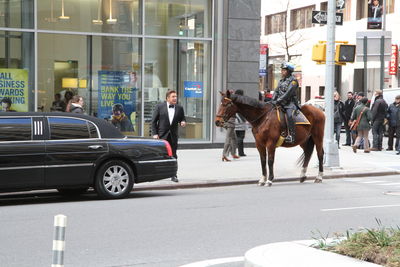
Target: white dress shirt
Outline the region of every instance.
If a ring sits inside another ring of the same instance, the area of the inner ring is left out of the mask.
[[[172,105],[167,102],[167,107],[169,119],[170,124],[172,124],[173,118],[174,118],[175,110],[175,105],[172,106],[174,106],[173,108],[169,108],[170,105]]]

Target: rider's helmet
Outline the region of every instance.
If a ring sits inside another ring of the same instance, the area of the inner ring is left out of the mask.
[[[292,64],[288,62],[283,62],[281,65],[281,69],[286,69],[290,72],[293,72],[295,68],[296,67]]]

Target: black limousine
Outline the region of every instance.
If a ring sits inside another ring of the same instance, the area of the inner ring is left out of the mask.
[[[77,194],[82,193],[92,187],[101,198],[113,199],[126,197],[131,191],[134,183],[149,182],[169,178],[175,176],[177,171],[177,161],[172,156],[171,148],[167,141],[141,138],[128,138],[112,125],[104,120],[90,116],[68,113],[38,113],[0,112],[0,191],[5,192],[45,189],[55,189],[64,194]]]

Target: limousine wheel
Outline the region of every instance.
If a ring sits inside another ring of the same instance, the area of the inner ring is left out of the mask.
[[[99,169],[97,173],[95,184],[95,189],[98,195],[103,198],[112,199],[122,198],[127,196],[131,191],[133,187],[134,178],[132,169],[128,164],[122,161],[112,160],[103,164]]]

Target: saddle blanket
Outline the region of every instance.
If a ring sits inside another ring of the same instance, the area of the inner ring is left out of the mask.
[[[286,120],[285,118],[286,114],[281,108],[277,108],[277,115],[278,119],[281,124],[281,127],[282,131],[277,143],[276,146],[277,147],[281,146],[284,142],[286,135],[287,135]],[[296,125],[310,125],[310,123],[303,113],[299,110],[295,110],[293,116],[294,121]]]
[[[298,125],[296,124],[310,125],[310,123],[303,113],[299,110],[295,110],[297,111],[292,111],[294,112],[293,117],[295,124]],[[277,115],[278,119],[280,122],[285,118],[286,114],[282,109],[277,109]],[[286,124],[286,120],[283,120],[284,124]]]

